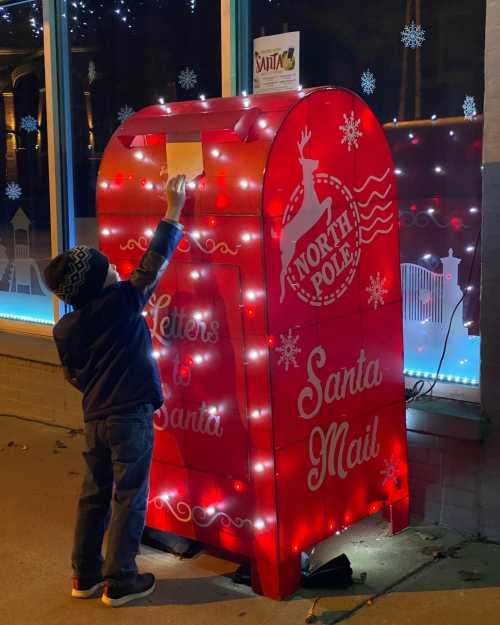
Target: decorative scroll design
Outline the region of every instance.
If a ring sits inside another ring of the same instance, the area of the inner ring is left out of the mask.
[[[203,242],[195,238],[184,237],[179,244],[177,250],[182,253],[189,253],[192,249],[192,242],[204,253],[211,254],[218,252],[222,254],[228,254],[233,256],[237,255],[241,246],[237,245],[233,250],[227,242],[220,242],[216,243],[214,239],[208,238]],[[127,251],[138,249],[144,252],[148,249],[149,244],[149,240],[146,236],[142,236],[137,239],[130,239],[125,243],[120,245],[120,250]]]
[[[213,254],[219,251],[222,254],[228,254],[233,256],[237,255],[241,246],[237,245],[235,249],[232,249],[227,242],[220,242],[216,243],[214,239],[208,238],[203,242],[193,237],[190,238],[184,237],[177,248],[180,253],[188,253],[191,251],[193,242],[203,253],[209,254]]]
[[[124,251],[128,251],[138,249],[142,251],[146,251],[149,245],[147,237],[142,236],[137,239],[130,239],[124,244],[120,244],[120,250]]]
[[[451,222],[451,217],[444,217],[440,219],[433,213],[423,212],[416,212],[405,210],[400,210],[400,223],[402,227],[413,227],[424,228],[428,226],[431,222],[438,227],[442,229],[450,227]],[[461,225],[465,229],[469,227],[465,223]]]
[[[174,504],[171,503],[169,499],[160,496],[156,496],[148,501],[148,505],[153,505],[157,510],[166,509],[179,521],[185,523],[191,522],[200,527],[208,527],[214,524],[216,521],[226,528],[233,526],[240,529],[245,526],[254,527],[251,520],[238,517],[233,518],[225,512],[220,511],[216,511],[212,514],[200,506],[190,506],[186,501],[179,501]]]

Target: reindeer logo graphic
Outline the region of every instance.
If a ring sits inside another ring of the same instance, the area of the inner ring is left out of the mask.
[[[302,236],[306,233],[316,224],[326,211],[328,211],[327,221],[329,225],[332,220],[332,209],[333,199],[329,197],[320,202],[315,187],[314,173],[319,166],[319,161],[314,159],[306,158],[304,154],[304,149],[311,139],[312,134],[307,127],[302,131],[300,140],[297,145],[299,153],[299,162],[302,168],[303,182],[303,197],[301,206],[295,214],[287,221],[289,211],[285,212],[280,242],[281,260],[281,274],[280,279],[281,289],[280,304],[285,298],[287,270],[294,256],[297,243]]]

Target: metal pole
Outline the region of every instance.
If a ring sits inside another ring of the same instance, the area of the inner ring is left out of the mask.
[[[66,0],[43,0],[44,63],[45,67],[49,181],[51,228],[51,248],[54,256],[67,249],[75,244],[75,229],[72,136],[70,65],[71,61],[71,52],[66,14],[67,6]],[[60,315],[62,309],[56,300],[54,306],[56,321]]]
[[[400,96],[399,115],[398,119],[403,120],[405,119],[406,111],[406,87],[407,83],[408,63],[408,48],[404,46],[403,57],[402,72],[400,92]],[[406,0],[406,19],[405,24],[409,24],[411,13],[412,0]]]
[[[421,96],[422,76],[421,47],[417,47],[416,52],[415,89],[415,118],[420,119],[422,115],[422,103]],[[421,17],[421,0],[416,0],[416,21],[417,25],[421,25],[422,22]]]

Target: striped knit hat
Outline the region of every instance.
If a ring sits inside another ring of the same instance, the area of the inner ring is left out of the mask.
[[[109,264],[108,258],[96,249],[82,245],[73,248],[61,254],[52,260],[45,270],[44,275],[47,286],[62,300],[75,308],[80,308],[101,292],[108,272]]]

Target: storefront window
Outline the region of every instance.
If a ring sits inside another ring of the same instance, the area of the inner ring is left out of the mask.
[[[482,125],[482,99],[484,88],[484,56],[485,0],[472,3],[467,0],[383,0],[376,2],[361,0],[311,0],[306,3],[299,0],[252,0],[252,33],[254,38],[286,32],[300,31],[300,79],[303,86],[336,85],[351,89],[365,99],[385,126],[387,138],[392,149],[398,182],[401,222],[401,270],[404,311],[405,369],[412,376],[471,384],[479,382],[479,311]]]
[[[45,97],[44,56],[41,0],[26,3],[14,2],[0,5],[0,83],[1,87],[0,110],[0,135],[1,139],[0,158],[1,169],[0,174],[0,318],[5,318],[47,324],[53,323],[53,307],[51,294],[44,285],[42,273],[51,256],[51,244]]]
[[[221,96],[220,19],[220,2],[213,0],[196,0],[114,1],[88,0],[84,3],[68,3],[67,23],[69,28],[72,53],[72,99],[76,218],[76,238],[78,242],[96,245],[96,179],[103,152],[112,134],[127,117],[146,106],[162,103],[167,107],[170,101],[196,99],[203,93],[207,98]]]

